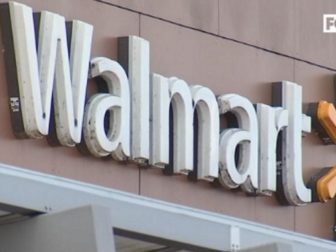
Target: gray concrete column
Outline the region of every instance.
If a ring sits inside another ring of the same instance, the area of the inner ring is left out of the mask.
[[[110,211],[107,208],[95,206],[86,206],[52,214],[46,214],[35,217],[28,220],[0,226],[0,251],[13,252],[91,252],[115,252],[114,238]]]

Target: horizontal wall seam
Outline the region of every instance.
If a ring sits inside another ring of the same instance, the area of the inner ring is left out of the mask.
[[[317,63],[307,60],[292,56],[284,53],[269,49],[256,45],[239,40],[229,37],[203,30],[190,26],[183,24],[178,23],[167,19],[155,16],[150,14],[135,10],[130,8],[104,1],[105,0],[93,0],[104,4],[105,4],[141,15],[178,26],[205,34],[219,38],[249,47],[264,51],[268,53],[274,54],[280,56],[300,62],[301,62],[317,67],[331,71],[332,71],[336,72],[336,68],[334,68]]]

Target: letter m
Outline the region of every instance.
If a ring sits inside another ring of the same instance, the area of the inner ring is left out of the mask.
[[[25,5],[14,2],[10,2],[1,5],[1,19],[2,35],[5,48],[7,80],[14,133],[20,137],[38,138],[49,134],[49,129],[51,113],[51,103],[54,102],[54,109],[57,138],[62,145],[71,146],[80,142],[84,109],[93,27],[90,25],[79,21],[75,21],[66,24],[64,17],[50,12],[45,11],[33,16],[32,9]],[[67,41],[67,34],[70,39]]]

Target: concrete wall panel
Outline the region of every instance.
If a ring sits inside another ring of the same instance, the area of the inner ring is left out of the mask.
[[[102,0],[100,2],[110,3],[110,4],[124,7],[136,11],[170,21],[181,25],[188,26],[208,32],[218,34],[218,0],[209,0],[205,1],[199,0],[171,0],[169,1],[161,0]]]
[[[294,15],[293,0],[277,1],[252,0],[254,1],[219,0],[219,5],[220,35],[226,37],[232,38],[245,43],[290,55],[293,55],[295,47],[294,46],[294,30],[295,26],[294,21]]]
[[[234,39],[255,45],[257,45],[259,36],[259,11],[258,0],[247,1],[241,0],[219,0],[219,34],[222,36]]]

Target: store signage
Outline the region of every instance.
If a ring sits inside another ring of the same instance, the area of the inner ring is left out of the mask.
[[[7,76],[13,128],[18,137],[40,138],[49,134],[53,119],[56,130],[57,138],[61,145],[72,147],[84,141],[90,153],[97,157],[112,156],[117,160],[132,160],[158,167],[170,167],[173,174],[187,174],[193,172],[197,175],[197,179],[212,181],[217,178],[224,187],[231,189],[239,187],[249,194],[265,194],[281,190],[288,204],[301,205],[312,201],[312,192],[305,184],[302,177],[302,132],[310,132],[310,117],[302,113],[302,87],[287,80],[274,84],[274,102],[271,106],[263,104],[253,105],[248,99],[237,94],[226,94],[216,97],[210,89],[200,85],[189,85],[184,81],[176,77],[168,78],[156,73],[150,74],[149,43],[144,39],[133,36],[119,39],[119,62],[105,57],[90,58],[93,26],[80,21],[73,21],[70,25],[66,25],[64,17],[44,10],[34,18],[31,7],[14,2],[1,5],[2,29],[6,51]],[[86,102],[86,91],[88,77],[104,83],[107,92],[93,94]],[[237,126],[220,129],[220,117],[229,114],[233,114],[237,122]],[[280,184],[277,180],[277,170],[280,175]],[[276,157],[277,149],[280,157]]]

